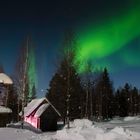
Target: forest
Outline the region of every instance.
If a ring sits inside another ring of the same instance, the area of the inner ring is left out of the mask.
[[[80,63],[74,62],[75,54],[75,46],[77,45],[75,37],[75,33],[71,32],[67,32],[64,37],[64,41],[61,50],[63,50],[60,61],[58,62],[57,69],[55,73],[50,81],[49,87],[46,87],[47,91],[44,96],[50,101],[61,114],[61,119],[66,123],[67,119],[72,120],[79,118],[87,118],[91,120],[100,121],[106,121],[116,116],[124,117],[127,116],[134,116],[140,114],[140,92],[138,88],[126,82],[125,84],[116,89],[113,87],[113,82],[110,78],[109,72],[107,66],[99,70],[94,70],[95,66],[90,61],[84,62],[85,66],[83,74],[78,71]],[[9,87],[8,92],[8,101],[6,106],[12,109],[13,113],[13,121],[19,121],[19,112],[24,109],[28,102],[29,102],[33,99],[37,98],[36,87],[34,82],[35,78],[33,74],[35,71],[35,65],[33,57],[33,52],[34,48],[31,44],[30,38],[28,38],[23,45],[21,51],[22,53],[20,54],[16,64],[15,71],[12,77],[14,84]],[[6,95],[3,95],[0,99],[1,100],[5,101]],[[0,72],[3,73],[5,72],[2,66],[0,68]],[[0,89],[4,88],[4,85],[0,84]],[[27,46],[32,46],[28,49]],[[29,57],[32,56],[32,58]]]

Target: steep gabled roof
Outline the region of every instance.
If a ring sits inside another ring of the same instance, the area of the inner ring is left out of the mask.
[[[41,98],[39,99],[34,99],[27,105],[28,106],[24,108],[24,116],[26,117],[30,115],[32,115],[30,114],[34,111],[38,108],[38,109],[35,114],[37,116],[41,116],[41,115],[45,110],[46,109],[50,106],[51,106],[58,115],[61,116],[61,115],[57,109],[53,106],[47,98]],[[21,116],[21,111],[19,115]],[[44,104],[42,105],[41,106],[42,103]],[[44,103],[42,102],[46,102]]]
[[[29,116],[34,110],[38,108],[43,101],[45,101],[45,98],[41,98],[39,99],[35,99],[30,102],[27,106],[26,108],[25,106],[24,112],[24,116]]]

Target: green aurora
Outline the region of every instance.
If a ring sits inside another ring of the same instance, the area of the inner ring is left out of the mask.
[[[31,46],[29,46],[29,52],[27,53],[29,53],[28,57],[29,55],[28,60],[28,68],[27,72],[29,84],[29,95],[28,95],[30,99],[33,95],[33,88],[37,86],[37,81],[36,70],[35,55],[34,49],[30,43],[29,45],[31,45]]]
[[[95,27],[94,24],[86,29],[85,31],[81,31],[80,34],[78,41],[80,47],[76,47],[76,56],[74,62],[75,65],[78,64],[78,72],[81,73],[85,72],[86,63],[91,60],[93,64],[93,69],[94,69],[107,66],[111,72],[115,71],[115,69],[120,69],[116,67],[115,67],[114,63],[111,59],[110,56],[114,55],[115,56],[118,52],[117,56],[120,60],[121,64],[126,63],[124,64],[135,66],[140,65],[138,57],[140,56],[140,51],[135,52],[133,49],[133,55],[131,50],[127,49],[127,45],[137,37],[140,35],[140,6],[136,7],[132,9],[132,8],[125,12],[125,14],[118,17],[114,17],[110,20],[102,23],[104,24]],[[139,51],[140,49],[140,45],[138,49]],[[115,63],[119,63],[120,62],[115,62]]]

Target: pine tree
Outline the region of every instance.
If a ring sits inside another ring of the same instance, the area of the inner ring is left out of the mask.
[[[67,84],[68,80],[67,67],[69,67],[66,63],[65,59],[64,61],[62,61],[60,68],[57,72],[53,77],[50,83],[50,88],[49,88],[47,96],[48,98],[52,103],[60,112],[63,117],[63,119],[66,119],[67,111],[67,99],[68,101],[67,94]],[[81,94],[83,93],[82,88],[80,83],[80,79],[74,68],[74,67],[69,66],[71,67],[70,70],[71,68],[69,83],[70,81],[69,91],[70,95],[69,93],[69,115],[70,119],[80,118],[81,116],[82,103],[81,100],[82,95]]]
[[[130,111],[130,87],[128,83],[127,82],[123,88],[120,88],[119,92],[120,91],[118,95],[116,96],[118,96],[118,100],[119,108],[118,107],[119,111],[119,116],[122,117],[128,116]]]
[[[105,68],[103,72],[101,74],[99,78],[99,80],[97,84],[96,85],[96,112],[99,119],[107,119],[112,117],[113,115],[114,98],[113,94],[113,90],[112,83],[111,83],[107,69]]]
[[[66,94],[65,96],[66,90],[66,83],[65,79],[66,81],[65,77],[64,77],[61,75],[57,73],[55,73],[54,77],[53,75],[51,82],[50,80],[50,85],[48,91],[46,95],[49,100],[55,107],[60,113],[62,117],[64,122],[65,122],[66,114]]]
[[[120,114],[120,106],[121,108],[120,103],[120,97],[121,97],[120,93],[121,95],[120,90],[122,89],[117,89],[117,92],[116,90],[114,97],[115,95],[114,100],[114,114],[113,112],[114,116],[119,116]]]
[[[132,90],[132,115],[137,115],[138,114],[139,102],[138,90],[135,86]]]

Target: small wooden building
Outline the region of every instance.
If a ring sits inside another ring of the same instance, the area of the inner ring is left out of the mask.
[[[6,123],[7,124],[11,122],[11,118],[12,110],[9,108],[2,106],[0,106],[0,127],[6,127]]]
[[[59,113],[49,101],[45,98],[40,98],[42,99],[35,99],[30,102],[24,110],[24,121],[30,124],[34,127],[38,129],[41,129],[43,131],[52,131],[57,129],[57,120],[59,115],[60,115]]]

